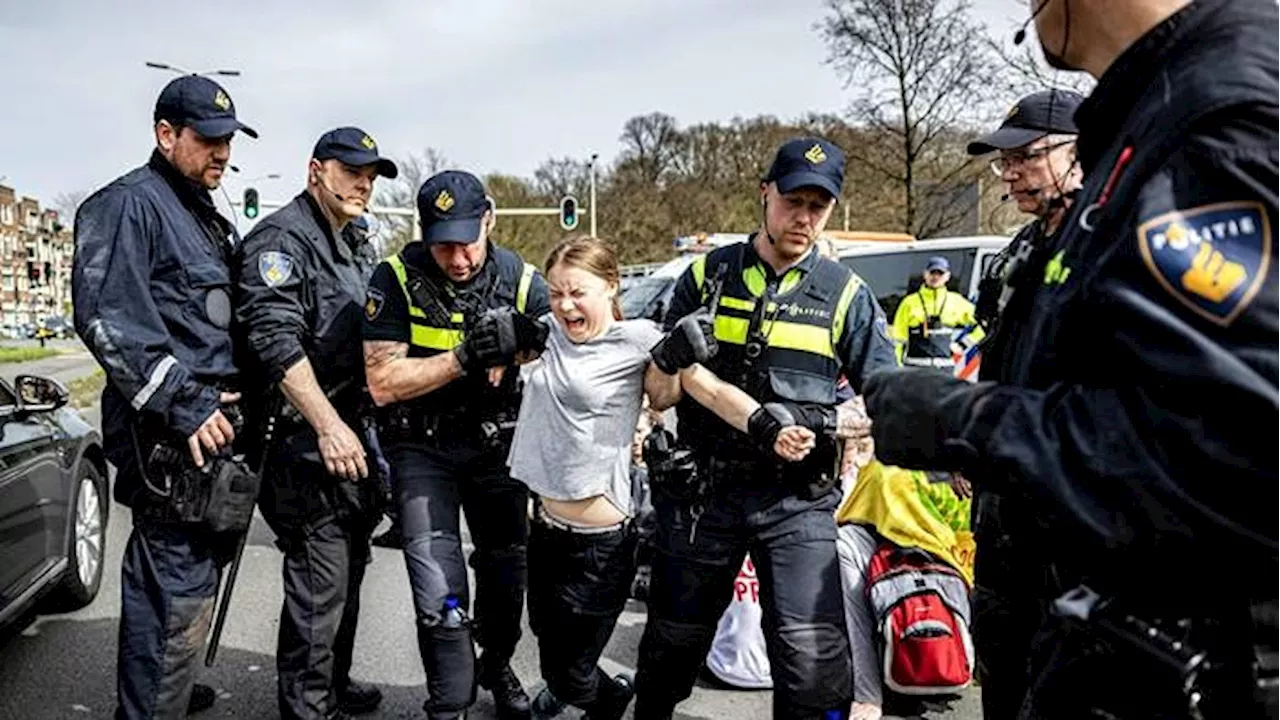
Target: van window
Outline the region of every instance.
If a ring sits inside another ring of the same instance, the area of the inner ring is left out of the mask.
[[[891,321],[898,305],[905,296],[916,291],[921,286],[924,267],[932,256],[943,256],[950,262],[952,275],[948,285],[949,290],[967,294],[975,264],[976,248],[965,248],[900,251],[888,251],[884,253],[847,256],[840,258],[840,262],[854,270],[874,292],[886,315]]]

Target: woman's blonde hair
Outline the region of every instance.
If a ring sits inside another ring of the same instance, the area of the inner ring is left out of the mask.
[[[548,275],[555,266],[562,264],[588,272],[619,288],[620,284],[620,271],[616,253],[610,244],[596,237],[584,236],[573,236],[564,239],[553,248],[548,255],[544,267],[544,274]],[[622,320],[623,316],[618,294],[616,292],[612,299],[613,316],[615,320]]]

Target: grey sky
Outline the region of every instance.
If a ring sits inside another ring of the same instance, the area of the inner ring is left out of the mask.
[[[479,173],[498,171],[527,176],[547,157],[600,155],[606,163],[617,155],[622,124],[633,115],[662,110],[684,125],[771,113],[787,120],[808,111],[839,112],[850,98],[833,68],[823,64],[827,52],[813,25],[824,15],[821,0],[368,0],[358,4],[329,0],[236,0],[198,3],[130,0],[0,0],[0,67],[4,68],[4,100],[0,102],[0,174],[7,184],[48,204],[58,192],[95,188],[144,161],[152,145],[151,116],[156,93],[174,75],[143,67],[144,60],[166,61],[195,71],[229,66],[244,72],[241,78],[219,78],[234,99],[242,119],[262,133],[260,140],[238,137],[231,158],[247,178],[278,171],[285,179],[257,184],[266,199],[286,198],[298,188],[310,149],[319,133],[337,125],[356,124],[373,134],[384,152],[396,156],[434,145],[458,165]],[[1027,14],[1021,0],[976,0],[978,17],[1003,35]],[[233,174],[226,186],[235,195],[245,184]]]

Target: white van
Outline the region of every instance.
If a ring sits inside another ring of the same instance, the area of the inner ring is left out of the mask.
[[[981,277],[994,258],[1013,238],[1002,236],[970,236],[906,241],[872,241],[842,244],[836,251],[840,261],[855,271],[874,292],[887,317],[891,320],[901,300],[919,287],[926,262],[933,256],[944,256],[951,266],[952,277],[948,287],[971,298],[975,298]],[[623,315],[628,318],[646,317],[661,322],[669,305],[675,282],[698,254],[688,254],[675,258],[648,275],[635,281],[621,295]]]

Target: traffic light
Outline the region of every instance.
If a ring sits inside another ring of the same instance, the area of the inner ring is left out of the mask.
[[[253,188],[245,188],[243,196],[243,208],[244,214],[247,218],[252,219],[256,218],[259,213],[259,195],[257,190]]]
[[[572,231],[577,227],[579,220],[578,213],[577,200],[572,196],[566,196],[562,198],[560,205],[560,223],[562,228],[567,231]]]

